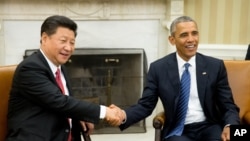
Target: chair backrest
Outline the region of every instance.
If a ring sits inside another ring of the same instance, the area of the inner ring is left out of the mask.
[[[225,64],[227,70],[229,83],[229,84],[232,90],[233,96],[236,104],[239,106],[240,110],[240,116],[241,120],[243,120],[242,118],[246,113],[250,111],[250,61],[239,61],[241,60],[233,61],[227,61],[226,59]]]
[[[6,134],[7,130],[7,116],[8,104],[9,94],[12,83],[13,75],[16,68],[16,65],[12,65],[10,66],[0,66],[0,110],[0,141],[4,141],[5,139]]]

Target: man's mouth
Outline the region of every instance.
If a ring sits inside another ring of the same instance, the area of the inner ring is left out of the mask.
[[[194,48],[196,46],[194,45],[187,45],[186,48]]]
[[[62,55],[66,57],[70,55],[69,54],[59,53]]]

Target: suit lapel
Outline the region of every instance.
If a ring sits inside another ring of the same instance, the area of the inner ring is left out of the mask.
[[[40,50],[39,50],[36,52],[39,58],[42,62],[41,65],[45,65],[45,68],[47,68],[48,73],[49,71],[50,77],[53,81],[56,85],[57,84],[55,78],[54,80],[54,75],[50,68],[50,67],[47,61],[44,56]]]
[[[205,62],[203,57],[202,57],[198,54],[197,53],[196,60],[196,71],[197,81],[197,85],[198,93],[201,105],[204,110],[205,94],[206,94],[205,92],[207,87],[206,87],[207,85],[207,81],[209,73],[208,70],[206,66],[206,62]]]
[[[174,53],[174,54],[169,57],[171,58],[169,58],[167,63],[168,67],[167,72],[169,79],[169,80],[173,86],[174,90],[173,92],[174,96],[173,98],[174,102],[174,111],[175,111],[178,104],[178,100],[180,93],[180,83],[179,74],[177,61],[176,57],[176,53]]]
[[[71,86],[69,82],[70,82],[70,79],[68,75],[67,74],[66,67],[63,65],[61,65],[61,69],[64,75],[66,83],[69,93],[70,96],[71,94]]]
[[[49,65],[44,56],[43,56],[41,51],[39,50],[36,52],[38,56],[43,63],[43,65],[46,65],[46,67],[50,75],[51,80],[57,85],[57,83],[54,76],[53,72],[51,70]],[[66,69],[64,65],[61,65],[61,70],[64,75],[66,83],[69,93],[70,96],[71,92],[71,86],[69,82],[69,75],[68,77]]]

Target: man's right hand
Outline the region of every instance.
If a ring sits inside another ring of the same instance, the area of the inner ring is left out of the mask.
[[[110,125],[115,126],[119,126],[125,118],[126,116],[124,111],[118,107],[112,104],[113,105],[111,105],[108,107],[106,107],[106,115],[105,119]]]

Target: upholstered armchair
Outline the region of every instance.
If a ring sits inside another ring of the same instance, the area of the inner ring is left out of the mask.
[[[250,125],[250,61],[244,61],[239,60],[235,61],[224,61],[227,70],[228,76],[229,84],[232,90],[234,99],[236,104],[237,104],[240,109],[240,111],[239,115],[241,120],[241,124],[246,124]],[[154,117],[153,122],[153,126],[155,129],[155,141],[160,141],[161,139],[161,130],[164,124],[165,118],[168,118],[164,116],[164,111],[159,113]]]
[[[13,65],[9,66],[1,66],[0,69],[0,103],[1,110],[0,111],[0,141],[4,141],[7,131],[7,114],[8,106],[9,92],[11,87],[13,75],[16,67],[16,65]]]

